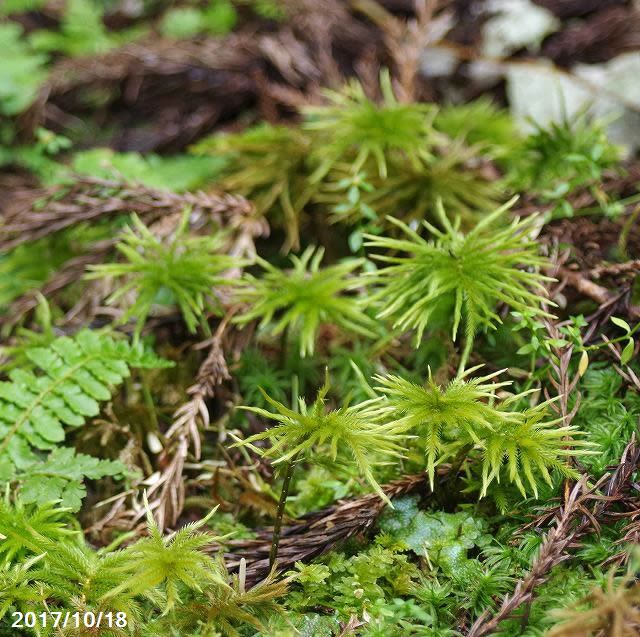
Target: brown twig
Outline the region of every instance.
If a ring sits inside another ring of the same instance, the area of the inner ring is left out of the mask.
[[[150,506],[161,529],[175,524],[184,507],[185,490],[183,473],[190,442],[196,459],[200,459],[201,449],[201,437],[198,420],[204,428],[208,427],[210,422],[206,400],[212,398],[220,385],[230,377],[222,346],[222,338],[233,312],[230,312],[220,324],[212,338],[205,342],[209,344],[209,352],[199,369],[196,381],[187,391],[191,398],[175,412],[173,424],[166,433],[167,445],[161,454],[160,463],[165,465],[157,481],[149,487],[148,494]]]
[[[486,610],[475,622],[466,637],[483,637],[497,631],[501,622],[513,616],[517,609],[533,600],[536,588],[545,582],[551,569],[558,564],[570,559],[570,549],[575,547],[579,539],[591,529],[599,531],[599,520],[612,502],[621,500],[640,459],[640,448],[634,435],[624,451],[619,464],[612,474],[603,476],[591,489],[587,487],[588,476],[584,476],[572,486],[565,485],[564,503],[557,508],[554,517],[555,525],[547,534],[532,567],[525,577],[519,580],[512,594],[505,597],[496,613]],[[604,495],[595,494],[601,488]],[[591,502],[595,503],[589,508]]]
[[[640,270],[640,258],[622,263],[608,264],[603,264],[591,269],[590,274],[591,277],[597,279],[604,277],[616,277],[625,274],[637,274]]]
[[[200,192],[180,194],[121,181],[78,176],[71,185],[56,186],[48,189],[36,189],[27,196],[21,196],[17,205],[11,207],[3,214],[4,222],[0,229],[0,251],[8,251],[28,241],[34,241],[76,224],[122,214],[135,213],[148,223],[173,213],[179,213],[189,206],[193,215],[205,215],[221,224],[229,218],[238,215],[245,217],[253,213],[253,206],[243,197],[225,194],[219,195]]]
[[[390,57],[393,61],[394,75],[394,88],[399,101],[409,103],[416,101],[418,90],[418,82],[420,74],[420,61],[426,47],[434,38],[434,17],[438,4],[438,0],[413,0],[415,18],[407,21],[403,21],[395,17],[380,4],[374,0],[351,0],[351,6],[364,14],[375,23],[382,30],[386,47]]]
[[[551,403],[551,408],[557,412],[562,418],[562,426],[570,425],[579,408],[581,397],[580,392],[576,392],[576,387],[580,377],[579,373],[570,378],[569,369],[573,352],[573,345],[566,345],[560,348],[554,348],[554,352],[557,358],[557,362],[551,357],[549,362],[554,374],[549,373],[549,381],[555,389],[558,403]],[[561,339],[561,334],[558,326],[554,321],[545,319],[544,324],[551,339]],[[573,407],[569,411],[569,399],[574,392],[576,397]],[[552,398],[545,387],[545,395],[547,399]]]
[[[601,305],[605,304],[611,300],[611,294],[608,289],[593,282],[581,273],[565,268],[560,268],[559,275],[566,280],[568,284],[580,293],[592,299]]]
[[[386,504],[377,494],[369,494],[361,497],[342,501],[321,511],[305,516],[294,524],[283,527],[278,551],[278,567],[283,570],[291,567],[298,561],[308,561],[331,550],[340,543],[372,528]],[[258,539],[231,541],[228,546],[230,552],[226,556],[227,564],[233,569],[237,568],[242,557],[247,560],[247,580],[253,582],[259,581],[269,573],[269,556],[271,545],[272,529],[269,527],[258,531]],[[427,484],[427,474],[422,473],[415,475],[406,476],[382,487],[384,492],[390,499],[425,488]],[[219,546],[210,546],[212,552],[219,550]],[[440,467],[440,473],[447,472],[446,467]]]

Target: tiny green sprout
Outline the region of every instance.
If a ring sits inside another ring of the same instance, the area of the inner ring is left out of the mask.
[[[631,327],[626,321],[617,317],[611,317],[611,322],[618,327],[625,331],[625,340],[626,342],[620,357],[620,362],[624,365],[628,364],[632,359],[635,349],[635,343],[633,337],[633,335],[640,326],[640,322],[633,330]]]
[[[544,303],[551,304],[544,294],[544,283],[553,280],[538,271],[548,262],[538,254],[538,245],[531,235],[537,219],[533,216],[514,220],[507,224],[500,222],[514,202],[515,198],[484,218],[467,235],[461,231],[459,217],[453,224],[447,217],[440,201],[436,208],[443,231],[424,221],[424,226],[436,239],[428,241],[400,220],[389,218],[407,237],[397,239],[385,236],[365,235],[368,240],[366,246],[386,250],[387,254],[374,254],[372,258],[390,264],[372,274],[380,288],[373,298],[382,305],[378,318],[394,318],[394,327],[403,330],[416,329],[416,345],[435,314],[442,311],[452,317],[452,338],[456,340],[460,324],[464,323],[466,343],[459,362],[461,373],[471,352],[475,335],[481,327],[492,328],[502,321],[495,309],[500,302],[522,312],[530,312],[538,316],[551,316],[543,307]]]
[[[106,300],[110,305],[122,301],[125,310],[121,319],[123,323],[135,317],[135,334],[139,336],[150,313],[156,304],[177,304],[189,330],[193,334],[200,323],[207,332],[208,327],[204,322],[205,311],[209,309],[219,309],[220,305],[214,294],[214,287],[224,285],[230,285],[235,282],[222,276],[225,271],[244,263],[223,253],[224,237],[219,234],[193,237],[188,235],[189,212],[186,208],[177,230],[167,242],[162,241],[152,233],[137,216],[133,215],[132,225],[126,228],[116,249],[126,258],[124,262],[89,266],[90,273],[84,278],[91,279],[105,278],[114,279],[123,279],[123,284]]]
[[[590,443],[575,439],[582,434],[576,427],[560,425],[562,419],[544,420],[552,400],[521,410],[512,408],[531,391],[499,398],[511,381],[496,382],[496,378],[504,369],[482,377],[466,378],[480,368],[475,366],[443,387],[435,383],[430,374],[424,387],[394,375],[373,377],[377,384],[375,389],[383,399],[377,402],[369,400],[368,411],[373,420],[387,424],[397,431],[415,435],[417,443],[425,452],[431,489],[434,483],[435,466],[453,454],[463,459],[476,448],[482,455],[482,498],[493,480],[500,481],[501,473],[506,469],[507,479],[518,487],[522,495],[526,495],[525,481],[537,497],[538,482],[534,472],[540,474],[547,483],[551,481],[549,470],[556,469],[565,476],[576,476],[574,471],[564,459],[575,454],[578,447],[588,447]]]
[[[356,81],[352,81],[341,92],[325,91],[330,105],[304,107],[303,112],[305,119],[303,129],[327,141],[318,145],[317,157],[319,166],[310,179],[320,181],[338,161],[347,161],[351,163],[353,173],[358,173],[372,157],[379,176],[384,179],[388,173],[388,157],[394,153],[404,156],[413,164],[430,157],[428,149],[433,143],[432,122],[436,112],[432,104],[405,104],[398,102],[394,94],[389,73],[383,70],[379,79],[383,100],[381,105],[376,104],[367,97],[361,85]]]
[[[239,407],[276,422],[275,426],[244,440],[238,440],[234,446],[247,446],[260,455],[274,459],[274,464],[284,464],[283,484],[274,528],[270,559],[272,567],[276,559],[284,510],[295,465],[301,459],[313,453],[328,452],[329,459],[336,461],[339,453],[350,455],[364,478],[387,504],[392,504],[373,475],[373,468],[381,456],[401,457],[405,437],[394,424],[381,424],[370,418],[369,408],[373,401],[327,410],[325,400],[330,387],[327,369],[324,384],[318,391],[315,401],[309,406],[301,396],[297,401],[296,409],[291,409],[263,392],[264,397],[274,411],[247,406]],[[253,443],[268,439],[272,445],[266,449],[258,448]]]
[[[259,318],[261,328],[265,328],[271,335],[276,336],[290,331],[299,338],[299,350],[301,358],[314,353],[317,334],[322,323],[333,324],[347,331],[372,337],[375,322],[364,311],[362,299],[348,293],[363,287],[363,277],[352,275],[363,263],[364,259],[350,259],[321,269],[320,264],[324,254],[323,248],[308,247],[300,257],[292,256],[293,269],[285,271],[258,257],[256,261],[265,271],[260,279],[246,273],[242,286],[237,291],[237,299],[250,305],[247,311],[235,319],[238,323],[245,324]]]

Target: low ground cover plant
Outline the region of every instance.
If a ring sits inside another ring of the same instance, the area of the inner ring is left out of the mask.
[[[317,4],[261,1],[120,2],[12,0],[1,7],[0,41],[9,55],[0,72],[0,159],[3,200],[0,221],[0,635],[139,637],[440,636],[628,636],[640,632],[639,538],[640,240],[637,161],[608,139],[604,123],[584,113],[523,131],[496,95],[450,101],[426,91],[418,60],[440,11],[427,3],[321,2]],[[358,63],[344,61],[356,46]]]

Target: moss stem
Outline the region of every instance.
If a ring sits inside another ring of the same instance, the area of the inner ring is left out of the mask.
[[[277,512],[273,530],[271,549],[270,547],[269,562],[271,570],[276,562],[280,539],[283,519],[286,503],[292,478],[297,460],[297,455],[289,460],[285,466],[283,483],[278,504]]]

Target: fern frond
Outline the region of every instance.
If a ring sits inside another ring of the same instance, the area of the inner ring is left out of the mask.
[[[172,365],[143,349],[141,345],[132,346],[127,342],[89,330],[83,330],[73,337],[59,337],[49,347],[28,349],[25,353],[35,369],[15,368],[9,372],[9,381],[0,382],[0,476],[9,480],[17,470],[25,470],[41,459],[31,449],[50,450],[65,438],[65,425],[75,427],[83,425],[86,418],[99,414],[99,403],[111,398],[111,387],[120,383],[129,375],[129,367],[154,368]]]
[[[20,484],[18,493],[21,501],[27,504],[31,503],[41,505],[54,501],[59,501],[61,505],[75,511],[80,509],[82,501],[86,494],[84,483],[85,478],[96,480],[107,476],[121,478],[128,472],[127,468],[121,461],[102,459],[80,453],[68,447],[55,448],[43,461],[32,464],[25,470],[18,472],[14,477]]]

